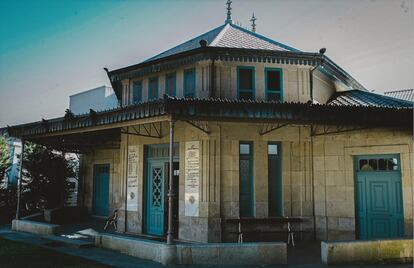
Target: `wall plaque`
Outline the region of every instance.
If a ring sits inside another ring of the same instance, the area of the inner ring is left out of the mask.
[[[129,146],[128,149],[128,158],[127,181],[127,210],[130,211],[138,211],[138,199],[137,201],[138,195],[138,146]]]
[[[185,216],[192,216],[196,217],[199,216],[199,193],[200,171],[200,162],[199,141],[192,141],[190,142],[186,142],[185,147]]]

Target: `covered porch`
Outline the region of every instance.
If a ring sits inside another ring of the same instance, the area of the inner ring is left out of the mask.
[[[12,127],[10,131],[25,139],[66,152],[76,152],[82,154],[79,206],[87,207],[90,215],[106,217],[118,210],[118,232],[130,235],[147,235],[165,239],[170,243],[174,241],[209,242],[237,242],[243,233],[244,242],[262,241],[274,235],[271,241],[287,241],[287,222],[291,224],[296,233],[296,239],[303,240],[344,238],[357,239],[354,211],[342,210],[338,215],[328,211],[328,206],[339,206],[342,200],[330,200],[319,191],[333,182],[319,182],[321,172],[328,174],[334,166],[320,170],[318,147],[341,137],[338,141],[348,143],[357,135],[376,136],[383,132],[406,133],[409,138],[412,125],[412,110],[375,107],[350,107],[304,104],[240,101],[179,99],[166,97],[164,100],[130,106],[124,108],[101,112],[90,111],[88,115],[74,116],[68,111],[64,117],[20,126]],[[251,215],[241,215],[241,172],[239,146],[241,141],[249,141],[253,146],[253,174],[256,179],[251,184],[252,190]],[[283,156],[275,156],[276,162],[280,161],[283,180],[275,187],[284,194],[273,193],[281,199],[271,199],[269,173],[267,163],[273,156],[268,154],[268,145],[277,145]],[[351,161],[349,167],[342,167],[337,161],[338,174],[352,172],[352,157],[351,153],[345,162]],[[324,161],[339,160],[341,156],[335,156],[345,149],[337,146],[337,152],[322,156]],[[350,223],[344,227],[327,223],[332,220]],[[408,157],[409,152],[402,148],[403,158]],[[354,201],[347,198],[348,206],[354,206]],[[96,187],[101,180],[107,187]],[[345,187],[348,191],[352,189],[353,184]],[[339,189],[343,182],[339,182],[335,189]],[[189,153],[194,157],[189,163]]]

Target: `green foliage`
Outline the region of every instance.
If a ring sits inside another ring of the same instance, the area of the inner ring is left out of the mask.
[[[10,163],[10,154],[9,147],[8,147],[6,139],[2,136],[0,136],[0,182],[3,180],[6,169],[9,167]]]
[[[63,206],[65,200],[68,192],[68,183],[67,178],[75,176],[75,171],[73,167],[73,160],[67,160],[63,155],[43,146],[31,143],[26,143],[25,148],[23,165],[24,167],[23,172],[22,195],[27,209],[42,208],[53,208]]]
[[[7,188],[0,188],[0,224],[9,223],[14,216],[16,211],[17,201],[17,191],[15,186],[10,186]]]

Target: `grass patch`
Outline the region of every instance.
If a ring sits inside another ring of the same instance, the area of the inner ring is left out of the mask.
[[[35,267],[48,268],[62,267],[79,268],[87,268],[91,267],[96,268],[108,268],[109,266],[98,264],[92,261],[84,259],[79,257],[67,255],[47,249],[25,244],[20,242],[12,241],[0,238],[0,267],[5,268],[22,268],[26,267],[31,268]]]

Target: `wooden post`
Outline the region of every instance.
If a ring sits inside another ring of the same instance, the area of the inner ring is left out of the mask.
[[[173,244],[173,234],[174,230],[173,225],[173,199],[174,195],[173,180],[173,157],[174,151],[173,153],[174,133],[174,121],[172,120],[168,123],[170,124],[169,149],[169,180],[168,201],[168,221],[167,240],[167,244]]]
[[[24,153],[25,141],[23,137],[21,140],[22,145],[21,150],[20,160],[19,167],[19,176],[17,182],[17,201],[16,216],[16,220],[19,220],[20,218],[21,197],[21,193],[22,177],[23,161],[23,157]]]

